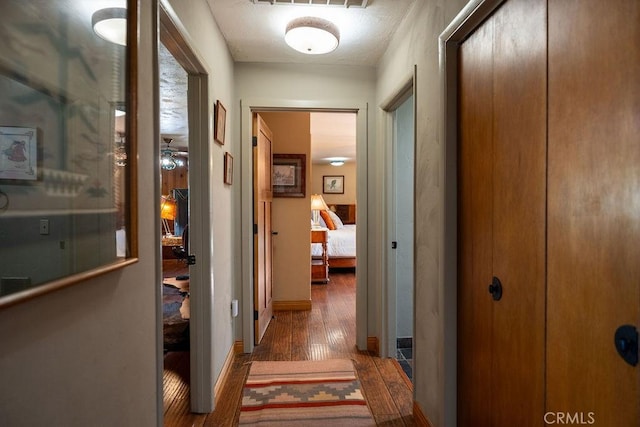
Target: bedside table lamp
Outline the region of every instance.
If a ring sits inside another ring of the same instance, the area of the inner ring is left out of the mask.
[[[168,196],[161,196],[161,214],[162,222],[164,230],[166,236],[173,236],[169,227],[168,220],[175,220],[176,216],[177,206],[176,201]]]
[[[319,211],[322,210],[328,210],[328,207],[320,194],[313,194],[311,197],[311,208],[312,212],[313,228],[321,228],[319,221],[320,214]]]

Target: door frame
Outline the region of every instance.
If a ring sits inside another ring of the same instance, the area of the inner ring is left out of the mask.
[[[156,69],[154,75],[154,86],[158,88],[158,44],[161,39],[165,46],[188,75],[188,119],[190,159],[189,164],[189,191],[199,197],[189,197],[189,226],[191,230],[198,230],[189,234],[189,252],[197,256],[197,263],[189,267],[190,286],[190,407],[193,413],[208,413],[214,410],[214,392],[215,380],[214,375],[213,326],[213,287],[211,282],[212,258],[210,245],[204,243],[212,240],[209,210],[211,193],[209,186],[209,105],[208,80],[210,74],[200,56],[190,43],[183,25],[167,0],[158,0],[157,31],[158,38],[154,40],[154,60]],[[159,359],[163,361],[162,348],[162,305],[158,307],[159,349]],[[163,363],[159,363],[159,387],[162,395]],[[157,139],[159,142],[159,101],[155,113],[157,119]],[[158,264],[162,266],[162,258],[159,251],[156,255]],[[162,272],[157,280],[162,281]]]
[[[409,97],[413,96],[414,129],[413,129],[414,145],[416,140],[416,132],[417,96],[416,89],[417,67],[415,64],[412,70],[390,97],[381,103],[380,107],[383,112],[382,132],[385,136],[383,175],[385,179],[385,184],[383,188],[382,204],[385,208],[383,212],[382,223],[382,236],[381,255],[383,260],[382,267],[383,286],[382,293],[385,297],[381,299],[381,311],[383,318],[380,343],[381,357],[396,358],[397,324],[397,294],[395,260],[395,252],[390,246],[395,234],[395,192],[393,188],[395,176],[395,153],[396,141],[394,129],[394,114],[398,107]],[[415,308],[414,306],[413,320],[415,332]],[[415,209],[415,191],[414,194],[414,218],[416,214]],[[414,294],[413,300],[415,301],[415,283],[413,284]],[[416,259],[412,261],[415,268]],[[415,243],[415,228],[414,230],[414,245]],[[414,189],[415,187],[415,173],[414,175]]]
[[[457,88],[459,79],[458,66],[458,51],[464,40],[484,22],[486,18],[508,0],[471,0],[451,22],[439,37],[439,54],[441,93],[441,104],[442,118],[438,138],[443,141],[441,178],[443,183],[443,188],[441,204],[443,206],[442,225],[444,232],[440,250],[443,255],[443,267],[440,273],[440,293],[443,299],[444,313],[444,345],[442,358],[445,378],[444,397],[444,417],[447,425],[456,425],[457,379],[457,275],[458,268],[457,251],[457,196],[458,192],[457,183],[458,166],[457,161],[458,133],[458,117]]]
[[[253,313],[254,309],[253,286],[254,269],[253,264],[253,174],[252,117],[253,113],[276,111],[288,112],[293,111],[352,112],[357,114],[356,130],[357,172],[357,190],[356,197],[358,204],[356,223],[361,230],[368,230],[367,211],[368,202],[367,155],[368,104],[351,101],[326,101],[267,99],[248,99],[240,101],[241,151],[241,255],[242,317],[243,352],[252,353],[254,346],[254,328]],[[356,255],[358,262],[356,281],[356,346],[362,350],[367,350],[368,318],[368,241],[366,232],[359,232],[356,237]]]

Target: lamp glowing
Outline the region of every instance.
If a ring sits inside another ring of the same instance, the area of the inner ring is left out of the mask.
[[[319,220],[320,210],[327,210],[329,209],[321,195],[317,194],[313,194],[311,197],[311,205],[313,225],[311,226],[314,228],[321,228]]]
[[[173,236],[169,227],[168,220],[175,220],[177,211],[177,205],[176,201],[169,196],[161,196],[161,217],[164,230],[166,236]]]

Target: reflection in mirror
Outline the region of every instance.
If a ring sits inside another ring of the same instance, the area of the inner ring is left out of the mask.
[[[127,66],[127,46],[109,41],[97,36],[92,27],[92,20],[100,3],[90,0],[2,0],[3,20],[8,23],[0,29],[3,41],[0,45],[0,202],[0,306],[10,297],[34,295],[45,292],[33,290],[77,282],[77,274],[105,271],[130,258],[131,236],[129,231],[130,196],[127,185],[132,156],[126,125],[128,106],[126,86]],[[125,0],[116,0],[118,8],[127,6]]]

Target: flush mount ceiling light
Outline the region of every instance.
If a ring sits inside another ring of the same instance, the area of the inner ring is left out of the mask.
[[[127,23],[126,25],[127,11],[125,8],[116,8],[107,8],[96,11],[92,16],[92,25],[95,33],[104,40],[124,46],[126,45],[126,37]]]
[[[349,158],[345,157],[329,157],[324,159],[325,161],[329,162],[330,165],[335,166],[340,166],[344,165],[347,160],[349,160]]]
[[[298,51],[307,54],[323,54],[331,52],[337,48],[339,41],[339,31],[336,25],[331,22],[321,18],[313,17],[303,17],[292,20],[288,25],[285,34],[285,41],[289,46]]]

